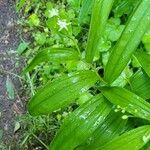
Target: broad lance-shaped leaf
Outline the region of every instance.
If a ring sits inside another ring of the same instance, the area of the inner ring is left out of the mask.
[[[108,17],[112,7],[114,0],[95,0],[95,2],[93,8],[91,22],[89,34],[87,43],[86,54],[86,61],[90,63],[91,63],[95,55],[97,48],[98,43],[102,36],[103,36],[103,32],[107,22]]]
[[[150,126],[148,125],[140,127],[139,127],[123,134],[121,136],[117,137],[108,143],[103,146],[98,148],[97,150],[132,150],[130,149],[134,150],[138,150],[144,146],[145,144],[149,142],[150,138]]]
[[[141,71],[136,72],[129,80],[130,80],[130,86],[132,91],[138,95],[145,99],[149,99],[150,97],[150,79],[147,74],[143,71],[139,70]]]
[[[118,42],[117,43],[113,48],[106,66],[105,71],[104,78],[108,83],[112,83],[121,73],[126,66],[130,59],[134,51],[135,51],[143,36],[150,23],[150,1],[148,0],[141,0],[140,4],[137,7],[129,19],[125,28]]]
[[[101,123],[98,127],[87,140],[87,141],[76,148],[75,150],[93,150],[105,144],[114,138],[118,136],[119,136],[124,129],[125,126],[127,122],[127,119],[125,120],[121,118],[122,114],[121,113],[117,113],[112,110],[105,120],[102,122]]]
[[[80,8],[80,12],[79,15],[78,20],[80,24],[83,23],[85,23],[85,19],[88,15],[89,13],[92,9],[94,2],[94,0],[83,0],[81,10]]]
[[[73,60],[79,60],[79,56],[78,52],[73,49],[67,48],[46,48],[46,49],[38,53],[35,57],[23,72],[27,72],[32,70],[35,66],[40,64],[40,63],[48,61],[51,62],[62,62],[62,63],[66,61]]]
[[[95,72],[89,70],[85,71],[81,71],[72,73],[67,76],[63,76],[54,81],[49,83],[36,94],[30,101],[28,105],[28,109],[31,114],[34,115],[38,115],[50,113],[62,107],[64,107],[71,103],[75,101],[75,99],[79,97],[79,95],[86,91],[90,87],[97,81],[99,80],[99,78]]]
[[[117,87],[105,87],[101,89],[104,96],[111,102],[116,105],[118,105],[122,108],[126,110],[128,112],[132,114],[136,117],[142,118],[145,119],[150,120],[150,103],[146,102],[145,100],[133,93],[123,88]]]
[[[148,54],[144,52],[136,52],[135,55],[142,67],[145,71],[150,78],[150,54]]]
[[[58,149],[65,150],[72,150],[77,146],[87,139],[90,135],[104,120],[109,113],[111,109],[111,103],[104,98],[101,94],[99,94],[88,101],[82,105],[69,116],[66,119],[63,124],[58,133],[51,144],[49,149],[52,150],[60,150]]]

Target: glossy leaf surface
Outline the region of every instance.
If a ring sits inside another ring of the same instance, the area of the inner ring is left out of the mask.
[[[150,120],[150,104],[143,99],[137,95],[123,88],[117,87],[105,87],[107,88],[103,88],[102,91],[103,95],[111,102],[116,105],[118,105],[122,108],[126,110],[128,112],[132,114],[136,117],[139,117],[145,119]]]
[[[123,134],[120,136],[114,139],[105,145],[97,149],[98,150],[118,150],[116,149],[125,150],[139,150],[141,148],[149,141],[150,137],[150,126],[149,125],[145,126],[139,127]]]
[[[144,52],[136,52],[135,55],[142,67],[145,71],[150,78],[150,54],[148,54]]]
[[[110,113],[104,121],[102,122],[101,123],[91,136],[88,138],[87,142],[76,148],[76,150],[88,150],[95,149],[105,144],[114,138],[118,136],[119,136],[119,135],[123,130],[126,124],[127,120],[123,120],[121,117],[122,114],[114,112],[115,111],[111,111]]]
[[[133,53],[136,49],[140,42],[150,23],[150,8],[149,10],[150,5],[150,1],[144,0],[142,0],[138,6],[130,17],[124,30],[119,40],[115,46],[113,48],[106,66],[105,71],[105,79],[108,83],[112,83],[121,73],[126,66],[130,59]]]
[[[61,146],[61,150],[72,150],[77,146],[80,144],[89,137],[89,136],[104,120],[109,113],[111,109],[111,105],[101,94],[94,97],[90,100],[82,105],[69,116],[64,122],[64,123],[58,133],[54,139],[54,140],[50,146],[50,150],[58,150]]]
[[[48,48],[38,53],[35,57],[27,67],[24,71],[25,72],[31,71],[35,66],[43,62],[49,61],[50,62],[62,62],[62,63],[66,61],[73,60],[78,60],[79,58],[78,52],[72,49],[66,48]]]
[[[139,71],[133,75],[130,79],[130,86],[132,91],[138,95],[145,99],[149,99],[150,97],[150,79],[147,74],[143,71]]]
[[[79,97],[79,95],[86,91],[90,87],[99,79],[96,73],[92,71],[79,71],[81,72],[77,72],[69,74],[69,76],[65,76],[61,77],[54,81],[49,83],[36,94],[30,101],[28,105],[28,109],[29,111],[32,115],[36,115],[47,114],[52,112],[62,107],[64,107],[71,103],[75,101],[75,99]]]

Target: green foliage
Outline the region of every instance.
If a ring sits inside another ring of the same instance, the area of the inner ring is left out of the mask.
[[[137,52],[135,55],[137,58],[142,67],[145,71],[150,78],[150,55],[145,53],[146,52]]]
[[[109,1],[105,0],[101,1],[99,0],[95,0],[94,7],[93,5],[93,10],[92,14],[90,27],[88,39],[87,44],[86,52],[86,56],[85,58],[87,62],[91,63],[93,59],[96,52],[99,40],[102,36],[103,31],[104,31],[109,14],[114,1],[115,0],[107,0]]]
[[[62,150],[70,149],[74,149],[76,146],[80,145],[83,141],[87,139],[90,134],[98,127],[101,122],[103,122],[106,117],[109,113],[111,109],[111,106],[109,102],[104,100],[106,99],[101,95],[98,95],[94,97],[87,102],[82,105],[77,109],[69,116],[67,117],[54,140],[50,146],[50,149],[58,149],[61,147]],[[72,139],[72,135],[73,133],[74,137]],[[67,143],[66,141],[67,138]],[[69,129],[69,133],[68,131]]]
[[[144,118],[145,119],[150,120],[150,104],[143,99],[138,96],[137,95],[133,93],[128,91],[128,90],[118,87],[111,87],[107,88],[108,87],[102,89],[102,91],[103,95],[111,102],[116,105],[120,106],[123,110],[128,112],[136,117]]]
[[[132,91],[140,96],[145,99],[149,99],[150,97],[150,79],[147,74],[143,71],[140,70],[134,74],[130,79],[130,86]]]
[[[133,150],[137,150],[143,147],[143,145],[144,145],[148,142],[150,137],[149,138],[150,126],[143,126],[125,133],[109,142],[105,145],[97,149],[100,150],[113,150],[117,149],[121,147],[124,150],[132,149]]]
[[[48,2],[35,0],[28,2],[25,6],[25,11],[27,19],[22,23],[25,27],[24,31],[30,32],[34,41],[26,46],[20,46],[21,52],[25,57],[29,57],[24,73],[27,73],[32,93],[36,93],[31,99],[28,104],[28,110],[31,115],[35,116],[39,115],[56,113],[58,120],[61,120],[60,112],[63,112],[64,109],[71,108],[62,122],[61,126],[48,149],[53,150],[71,150],[76,149],[82,150],[87,149],[100,150],[133,150],[137,150],[141,149],[146,150],[150,136],[150,105],[149,101],[150,97],[150,82],[149,49],[150,1],[146,0],[135,1],[133,0],[92,0],[94,1],[84,0],[80,1],[74,0],[54,1]]]
[[[103,145],[109,141],[113,138],[118,137],[116,136],[120,136],[118,135],[122,133],[125,128],[124,128],[127,122],[127,119],[125,119],[125,120],[121,118],[121,114],[119,113],[114,112],[114,110],[112,110],[104,120],[100,122],[99,126],[97,128],[88,138],[85,143],[82,144],[75,149],[79,150],[94,149],[96,149]],[[100,139],[102,140],[99,140]]]
[[[79,55],[75,50],[67,48],[46,48],[46,49],[38,53],[28,66],[24,71],[25,72],[31,71],[35,66],[40,64],[40,63],[48,61],[52,62],[56,61],[54,62],[61,62],[59,63],[71,60],[79,60]]]
[[[94,4],[94,0],[83,0],[81,9],[80,10],[79,17],[78,15],[78,20],[80,24],[85,23],[86,23],[88,19],[88,15],[89,15],[92,9],[92,7]]]
[[[129,19],[125,28],[119,40],[115,46],[113,48],[111,53],[107,64],[105,70],[105,80],[109,82],[107,83],[112,83],[121,73],[129,61],[133,53],[136,49],[142,38],[145,32],[149,25],[149,21],[150,15],[149,8],[150,2],[146,2],[148,1],[146,0],[140,3],[134,11],[132,15]],[[120,65],[117,65],[118,64]]]
[[[50,82],[35,95],[31,100],[28,106],[29,110],[29,112],[33,115],[37,115],[50,113],[60,108],[60,107],[64,107],[71,103],[75,101],[75,99],[79,97],[80,93],[82,93],[88,90],[88,88],[92,86],[98,79],[98,76],[92,71],[79,71],[81,72],[76,72],[68,74],[68,76],[61,77],[52,82]],[[40,104],[40,108],[39,106]]]

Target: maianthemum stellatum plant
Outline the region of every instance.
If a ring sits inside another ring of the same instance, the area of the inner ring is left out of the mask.
[[[95,66],[93,62],[94,57],[97,53],[99,40],[103,37],[106,24],[115,0],[84,0],[80,11],[79,22],[83,20],[88,11],[92,6],[92,13],[90,26],[85,53],[85,57],[81,56],[80,49],[59,47],[60,48],[47,48],[37,54],[23,72],[29,72],[37,65],[43,62],[48,61],[62,63],[69,61],[83,61],[89,66],[88,69],[77,71],[73,71],[59,77],[48,83],[31,98],[28,105],[28,110],[31,115],[35,116],[48,114],[61,108],[67,107],[70,103],[75,103],[78,98],[86,91],[94,91],[93,97],[81,105],[74,111],[66,117],[58,132],[48,148],[50,150],[129,150],[137,150],[141,149],[145,150],[149,150],[150,130],[150,104],[148,100],[150,99],[150,55],[146,51],[137,49],[145,33],[150,25],[150,0],[140,0],[135,7],[132,13],[129,17],[124,29],[119,39],[112,48],[109,58],[105,66],[99,66]],[[136,58],[141,67],[137,72],[132,75],[127,84],[123,86],[115,85],[114,83],[122,73],[127,65],[129,64],[132,57]],[[100,76],[97,70],[98,67],[104,68],[104,77]],[[134,121],[140,122],[137,127],[131,126]]]

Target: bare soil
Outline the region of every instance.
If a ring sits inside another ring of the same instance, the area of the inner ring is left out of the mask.
[[[15,150],[17,150],[18,135],[18,133],[14,133],[14,129],[16,120],[16,116],[21,114],[24,113],[24,105],[23,98],[21,98],[22,85],[21,81],[17,75],[18,74],[19,74],[20,67],[18,62],[19,62],[16,51],[16,47],[17,47],[20,40],[19,37],[17,30],[18,30],[17,23],[17,15],[15,12],[15,1],[11,0],[0,0],[0,129],[3,130],[3,134],[2,138],[0,142],[4,144],[5,145],[10,145],[10,149]],[[6,79],[9,77],[11,79],[15,89],[15,99],[13,100],[8,99],[8,96],[6,90]],[[16,146],[11,146],[14,145]]]

